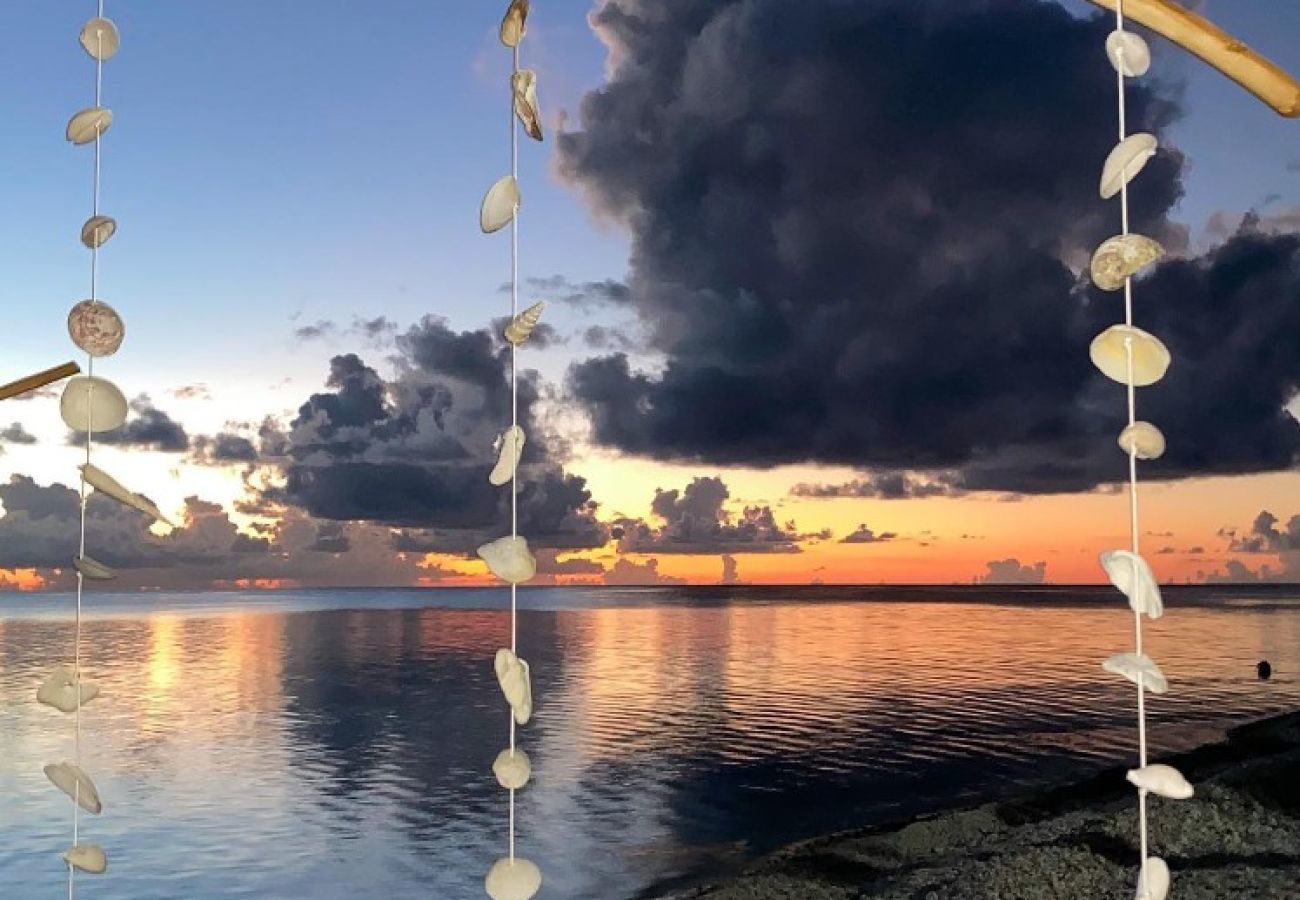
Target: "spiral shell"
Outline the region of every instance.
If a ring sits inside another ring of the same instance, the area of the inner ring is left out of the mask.
[[[538,324],[545,307],[545,301],[539,301],[514,317],[504,330],[504,336],[507,341],[516,346],[523,344],[531,334]]]

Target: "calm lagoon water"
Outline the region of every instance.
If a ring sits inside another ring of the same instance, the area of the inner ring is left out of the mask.
[[[1134,755],[1132,686],[1099,671],[1100,659],[1131,646],[1132,615],[1113,591],[1060,588],[737,588],[722,589],[538,589],[522,592],[521,652],[533,665],[536,712],[521,741],[534,762],[535,781],[520,797],[520,852],[543,865],[548,900],[631,900],[693,876],[718,875],[777,845],[822,832],[905,816],[1076,776]],[[104,796],[105,815],[83,819],[85,836],[110,852],[109,875],[80,881],[78,896],[100,900],[403,898],[479,898],[486,867],[504,850],[506,802],[489,769],[507,739],[507,715],[491,670],[491,656],[508,633],[503,590],[385,590],[95,596],[85,635],[88,674],[104,693],[83,711],[84,761]],[[1154,747],[1180,749],[1214,737],[1231,724],[1300,707],[1300,603],[1295,588],[1169,589],[1167,617],[1149,627],[1149,647],[1171,680],[1171,695],[1152,700]],[[0,898],[51,900],[67,895],[60,853],[70,844],[70,803],[43,778],[43,764],[72,756],[73,721],[33,701],[43,674],[69,656],[68,596],[0,595]],[[1258,683],[1253,664],[1263,656],[1274,662],[1275,680]]]

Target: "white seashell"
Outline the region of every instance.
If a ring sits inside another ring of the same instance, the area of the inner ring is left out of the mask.
[[[120,36],[117,28],[111,20],[101,17],[96,17],[89,20],[83,28],[80,34],[80,43],[89,55],[98,61],[106,61],[110,59],[117,53],[120,46]]]
[[[155,519],[175,527],[175,524],[166,518],[152,501],[141,495],[128,490],[110,475],[91,463],[79,466],[84,481],[99,491],[127,506],[141,511]]]
[[[95,433],[115,430],[126,422],[128,408],[127,402],[121,391],[108,380],[95,376],[75,376],[67,382],[60,401],[60,413],[65,424],[74,431]]]
[[[63,859],[71,866],[89,874],[103,874],[107,867],[107,860],[105,852],[100,846],[90,843],[79,843],[64,854]]]
[[[88,219],[83,225],[81,231],[81,242],[89,249],[97,249],[107,243],[115,234],[117,227],[117,223],[111,216],[97,215]]]
[[[1140,789],[1170,799],[1181,800],[1191,798],[1194,794],[1194,788],[1176,768],[1163,764],[1153,764],[1137,769],[1129,770],[1126,777],[1128,781]]]
[[[491,900],[530,900],[539,891],[541,884],[541,873],[537,866],[530,861],[521,857],[498,859],[489,872],[485,880],[485,889]]]
[[[1115,146],[1104,163],[1100,186],[1101,198],[1106,199],[1114,196],[1140,172],[1150,158],[1155,155],[1157,147],[1157,139],[1149,133],[1138,133],[1129,136]]]
[[[521,69],[510,76],[515,113],[528,135],[535,140],[540,141],[544,139],[541,116],[536,87],[537,78],[533,70]]]
[[[504,330],[504,337],[510,343],[516,346],[523,344],[531,334],[539,322],[545,307],[545,301],[539,301],[513,317]]]
[[[102,812],[102,804],[97,790],[90,776],[78,766],[70,761],[64,763],[45,765],[44,771],[50,781],[89,813],[97,815]]]
[[[1129,653],[1125,652],[1111,656],[1102,663],[1102,668],[1107,672],[1123,676],[1136,685],[1141,682],[1145,689],[1155,694],[1165,694],[1168,689],[1168,683],[1163,673],[1155,662],[1147,654]]]
[[[1128,598],[1130,607],[1136,612],[1145,614],[1152,619],[1159,619],[1163,613],[1163,605],[1160,590],[1150,567],[1141,556],[1125,550],[1104,551],[1100,557],[1100,561],[1112,584]]]
[[[1107,377],[1122,384],[1129,384],[1127,346],[1131,341],[1133,360],[1133,385],[1139,387],[1149,386],[1161,380],[1167,371],[1171,361],[1170,353],[1163,343],[1153,335],[1136,327],[1118,323],[1105,330],[1092,341],[1089,351],[1092,362]]]
[[[66,667],[57,667],[46,679],[37,690],[37,701],[65,713],[74,713],[78,707],[78,693],[80,693],[80,706],[84,706],[96,698],[100,691],[99,686],[83,681],[79,683],[74,679],[74,673]]]
[[[529,0],[511,0],[500,27],[500,40],[505,46],[513,48],[519,45],[526,33],[526,21],[529,13],[530,5]]]
[[[106,565],[84,554],[74,559],[74,567],[84,578],[92,580],[111,580],[117,577],[116,572]]]
[[[525,726],[531,717],[532,707],[532,697],[530,671],[528,663],[508,649],[503,648],[498,650],[494,660],[494,669],[503,694],[511,708],[516,723]]]
[[[481,230],[485,233],[493,233],[504,227],[512,221],[521,202],[521,197],[517,182],[513,176],[507,175],[495,182],[484,197],[481,208]]]
[[[1121,289],[1129,278],[1164,255],[1165,249],[1155,240],[1139,234],[1131,233],[1112,237],[1103,242],[1094,253],[1091,260],[1090,271],[1093,282],[1102,290],[1113,291]]]
[[[125,333],[125,325],[119,314],[110,306],[102,301],[92,300],[83,300],[72,308],[68,317],[68,329],[70,337],[77,346],[91,356],[100,358],[112,355],[121,347]]]
[[[536,573],[536,560],[530,552],[525,538],[521,536],[506,536],[478,547],[477,554],[486,561],[493,574],[504,581],[516,584],[530,580]]]
[[[1164,860],[1158,857],[1148,857],[1139,878],[1135,900],[1166,900],[1171,882],[1170,870]]]
[[[1149,70],[1151,62],[1151,52],[1146,42],[1140,35],[1123,29],[1113,31],[1108,37],[1106,43],[1106,53],[1116,71],[1128,77],[1141,77]]]
[[[101,107],[92,107],[80,111],[71,118],[66,128],[66,139],[76,145],[83,145],[95,141],[97,137],[105,133],[112,124],[113,116],[111,110]]]
[[[529,758],[525,752],[516,748],[503,750],[496,758],[493,764],[493,771],[500,785],[507,790],[518,790],[522,788],[529,782],[531,775],[531,764]]]
[[[501,486],[509,482],[515,475],[526,438],[525,434],[520,426],[512,426],[499,436],[497,443],[498,453],[498,460],[489,477],[490,483],[496,486]]]
[[[1166,447],[1165,437],[1154,424],[1143,421],[1136,421],[1124,429],[1119,436],[1118,443],[1126,454],[1134,454],[1138,459],[1147,460],[1157,459],[1164,454]]]

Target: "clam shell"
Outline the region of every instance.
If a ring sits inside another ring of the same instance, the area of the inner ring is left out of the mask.
[[[90,776],[73,762],[64,762],[44,766],[45,774],[53,784],[75,801],[78,805],[89,813],[97,815],[102,812],[102,804],[97,790]]]
[[[113,116],[111,110],[103,107],[92,107],[80,111],[70,119],[66,129],[66,139],[76,145],[83,145],[95,141],[97,137],[106,132],[112,124]]]
[[[1151,62],[1151,53],[1146,41],[1138,34],[1125,30],[1114,30],[1106,40],[1106,53],[1116,71],[1128,77],[1141,77],[1149,70]]]
[[[539,301],[513,317],[512,321],[504,328],[504,337],[510,343],[517,346],[524,343],[538,324],[545,308],[545,301]]]
[[[491,900],[530,900],[541,888],[541,872],[535,864],[523,857],[497,859],[485,879],[485,889]]]
[[[540,109],[537,96],[536,84],[537,80],[535,72],[527,69],[522,69],[512,74],[511,81],[515,113],[528,135],[535,140],[540,141],[544,140]]]
[[[1107,377],[1122,384],[1129,383],[1126,344],[1131,341],[1133,360],[1133,385],[1139,387],[1149,386],[1161,380],[1167,371],[1171,361],[1170,353],[1163,343],[1153,335],[1133,326],[1118,324],[1107,329],[1096,337],[1090,345],[1090,357],[1095,366]]]
[[[1119,436],[1117,442],[1126,454],[1134,454],[1138,459],[1147,460],[1157,459],[1165,453],[1166,441],[1160,430],[1150,422],[1136,421],[1124,429]]]
[[[100,358],[112,355],[119,349],[124,339],[125,327],[122,318],[112,307],[101,301],[83,300],[71,309],[67,324],[70,337],[77,346],[91,356]]]
[[[1129,770],[1126,777],[1129,782],[1139,788],[1166,798],[1181,800],[1191,798],[1194,794],[1194,788],[1178,770],[1172,766],[1164,764],[1151,764],[1138,769]]]
[[[530,0],[511,0],[500,27],[500,40],[505,46],[513,48],[519,45],[526,33],[526,23],[530,8]]]
[[[506,536],[478,547],[477,553],[487,564],[492,573],[503,581],[516,584],[530,580],[536,574],[536,560],[530,552],[525,538],[521,536]]]
[[[526,438],[525,434],[520,426],[511,426],[498,438],[498,460],[489,476],[490,483],[495,486],[501,486],[507,483],[514,477]]]
[[[1163,605],[1159,586],[1148,564],[1141,556],[1125,550],[1104,551],[1100,557],[1101,564],[1112,584],[1128,598],[1130,607],[1136,612],[1147,615],[1150,619],[1159,619],[1163,614]]]
[[[107,243],[115,234],[117,227],[117,222],[110,216],[96,215],[88,219],[83,225],[81,231],[81,242],[89,249],[97,249]]]
[[[106,472],[90,463],[78,466],[85,482],[118,502],[142,512],[157,520],[175,527],[173,523],[164,516],[155,504],[146,497],[128,490],[119,482]]]
[[[1135,900],[1166,900],[1171,884],[1171,876],[1169,868],[1163,859],[1153,856],[1147,858],[1139,879]]]
[[[1158,145],[1155,137],[1148,133],[1136,133],[1126,138],[1115,146],[1104,163],[1100,186],[1101,197],[1107,199],[1119,193],[1122,187],[1136,176],[1155,153]]]
[[[1165,251],[1161,244],[1152,239],[1139,234],[1130,233],[1112,237],[1103,242],[1095,251],[1091,260],[1090,271],[1093,282],[1102,290],[1113,291],[1123,288],[1127,279],[1163,256]]]
[[[521,202],[521,197],[516,179],[511,175],[507,175],[495,182],[484,197],[481,208],[481,228],[484,233],[493,233],[504,227],[512,221]]]
[[[64,854],[63,858],[70,866],[89,874],[103,874],[107,867],[107,858],[103,849],[98,845],[91,843],[79,843]]]
[[[529,782],[531,775],[531,764],[529,758],[525,752],[517,748],[503,750],[496,758],[493,764],[493,771],[500,785],[507,790],[518,790],[524,787]]]
[[[1165,694],[1168,689],[1168,682],[1158,665],[1147,654],[1129,653],[1120,653],[1110,657],[1102,663],[1103,670],[1126,678],[1136,685],[1141,681],[1145,689],[1157,694]]]
[[[60,401],[60,413],[65,424],[74,431],[95,433],[115,430],[125,423],[128,410],[126,398],[114,384],[97,376],[75,376],[67,382]]]
[[[65,713],[73,713],[78,709],[78,705],[83,706],[92,701],[98,696],[100,691],[98,686],[84,681],[79,683],[75,680],[73,671],[66,667],[58,667],[48,676],[38,689],[36,697],[39,702]]]
[[[82,28],[79,39],[82,46],[92,58],[102,62],[110,59],[117,53],[120,46],[120,36],[117,28],[111,20],[103,17],[96,17],[89,20]]]
[[[115,572],[109,567],[84,554],[74,559],[74,567],[84,578],[92,580],[111,580],[117,577]]]
[[[520,725],[526,725],[531,717],[532,707],[532,697],[530,671],[528,663],[508,649],[504,648],[498,650],[494,660],[494,668],[502,693],[510,706],[516,723]]]

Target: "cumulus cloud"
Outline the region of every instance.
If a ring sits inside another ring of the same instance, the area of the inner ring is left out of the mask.
[[[857,529],[844,537],[840,542],[848,544],[865,544],[887,542],[895,539],[899,536],[894,532],[888,532],[876,533],[865,524],[860,524]]]
[[[688,4],[609,0],[591,18],[611,54],[610,79],[582,100],[579,129],[558,135],[558,170],[603,216],[621,222],[632,237],[628,299],[664,365],[644,372],[618,351],[573,366],[568,387],[590,414],[597,443],[653,458],[760,466],[802,462],[955,473],[951,488],[1029,493],[1084,490],[1125,477],[1113,438],[1123,425],[1122,389],[1093,371],[1086,352],[1091,338],[1119,317],[1116,298],[1085,285],[1077,274],[1094,245],[1118,229],[1115,206],[1096,197],[1097,172],[1113,141],[1113,73],[1096,51],[1112,26],[1104,16],[1078,20],[1054,4],[1020,0],[795,4],[776,0],[717,0]],[[1300,451],[1300,426],[1282,411],[1300,385],[1300,342],[1280,338],[1300,333],[1300,236],[1241,228],[1204,256],[1179,256],[1187,236],[1167,215],[1182,194],[1182,155],[1166,142],[1133,191],[1132,226],[1176,251],[1138,288],[1138,323],[1165,339],[1176,359],[1168,379],[1142,394],[1142,413],[1165,429],[1170,451],[1146,471],[1153,478],[1287,469]],[[1129,128],[1164,135],[1178,114],[1173,90],[1148,80],[1129,85]]]
[[[653,557],[640,563],[620,557],[604,575],[604,583],[611,585],[669,585],[686,584],[686,579],[667,575],[658,571],[659,561]]]
[[[798,553],[798,536],[795,523],[778,524],[769,505],[746,506],[734,513],[724,507],[731,493],[720,477],[697,477],[681,491],[657,489],[651,504],[652,515],[659,523],[625,519],[615,523],[615,536],[619,538],[618,549],[623,553],[693,554],[748,553]]]
[[[820,499],[847,498],[900,499],[910,499],[940,496],[960,496],[966,492],[955,486],[958,477],[954,474],[940,474],[933,477],[920,477],[901,471],[877,472],[865,477],[838,484],[816,483],[797,483],[789,490],[792,496]]]
[[[195,460],[202,463],[214,464],[247,463],[255,462],[258,458],[257,450],[251,438],[232,432],[221,432],[214,436],[196,436],[192,442]]]
[[[1020,584],[1025,585],[1044,584],[1046,575],[1046,561],[1040,561],[1033,564],[1021,564],[1019,560],[1014,558],[986,562],[986,572],[976,578],[977,582],[983,584]]]
[[[189,438],[183,426],[168,414],[154,406],[149,396],[143,394],[130,402],[130,409],[133,414],[123,426],[113,431],[95,433],[95,443],[155,450],[162,452],[183,452],[189,448]],[[68,444],[81,445],[85,443],[85,432],[71,431],[68,438]]]
[[[38,441],[34,436],[30,434],[20,422],[15,422],[10,425],[0,430],[0,444],[7,443],[21,445],[29,445],[34,444]]]
[[[1234,552],[1253,553],[1285,553],[1300,550],[1300,514],[1291,517],[1284,530],[1277,527],[1280,520],[1270,512],[1265,510],[1260,512],[1254,520],[1248,533],[1241,535],[1233,534],[1228,548]]]

